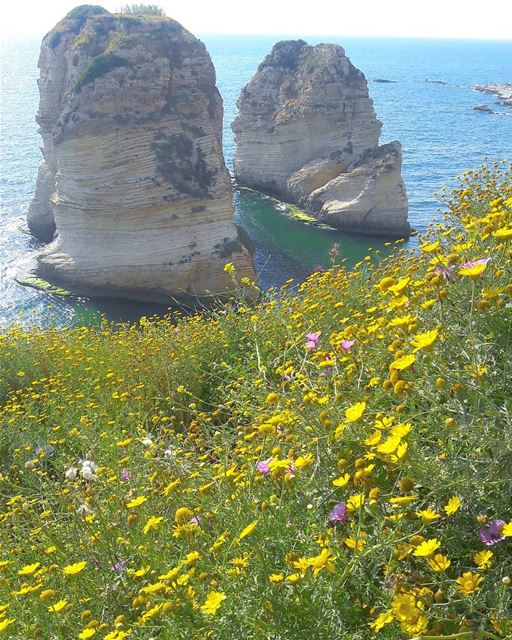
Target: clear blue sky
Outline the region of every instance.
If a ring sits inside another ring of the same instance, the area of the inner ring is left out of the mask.
[[[232,33],[314,35],[344,35],[512,39],[512,0],[313,0],[186,0],[147,0],[162,6],[168,15],[176,19],[194,33]],[[2,8],[1,34],[27,34],[42,35],[53,27],[56,22],[71,9],[81,3],[71,0],[26,0],[20,5],[8,0]],[[99,4],[112,11],[118,9],[124,2],[108,0]]]

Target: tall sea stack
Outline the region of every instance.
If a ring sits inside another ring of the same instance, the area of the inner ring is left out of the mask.
[[[222,151],[222,100],[216,86],[215,70],[204,44],[171,18],[147,15],[111,14],[100,7],[85,5],[72,10],[42,41],[40,60],[40,105],[37,118],[43,140],[44,162],[39,171],[35,198],[27,216],[33,234],[50,243],[38,256],[37,275],[84,295],[112,296],[166,302],[172,297],[191,302],[226,295],[232,286],[230,276],[223,268],[227,261],[234,263],[239,277],[254,278],[252,260],[241,243],[232,220],[232,190]]]
[[[407,220],[408,202],[401,174],[401,147],[399,141],[379,146],[379,138],[382,125],[377,119],[364,74],[353,66],[341,46],[330,44],[310,46],[302,40],[278,42],[259,66],[255,75],[244,88],[238,101],[239,114],[232,126],[237,144],[234,166],[237,183],[299,205],[330,226],[356,232],[390,235],[407,235],[411,231]]]

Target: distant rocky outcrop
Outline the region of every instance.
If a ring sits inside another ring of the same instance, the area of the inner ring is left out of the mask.
[[[401,146],[397,141],[379,147],[379,137],[382,125],[377,119],[364,75],[350,63],[342,47],[331,44],[312,46],[301,40],[278,42],[260,65],[255,75],[242,91],[238,103],[239,113],[232,126],[237,145],[234,163],[235,179],[241,184],[301,206],[322,222],[334,227],[357,232],[396,235],[406,235],[411,231],[407,219],[408,203],[401,175]]]
[[[54,239],[38,256],[37,275],[83,295],[113,296],[168,302],[172,296],[189,301],[225,294],[232,287],[230,275],[222,269],[228,260],[234,264],[240,277],[254,278],[251,258],[242,245],[232,221],[232,190],[222,151],[222,101],[216,86],[215,70],[205,46],[177,22],[169,18],[148,15],[110,14],[100,7],[84,5],[71,11],[43,40],[40,57],[40,105],[37,117],[43,141],[44,162],[39,171],[36,194],[27,218],[31,232],[46,241]]]
[[[494,112],[488,105],[484,104],[474,105],[473,110],[476,111],[483,112],[493,114]]]
[[[497,96],[499,100],[502,105],[507,107],[512,108],[512,83],[504,83],[502,84],[491,84],[475,85],[474,90],[485,93]]]

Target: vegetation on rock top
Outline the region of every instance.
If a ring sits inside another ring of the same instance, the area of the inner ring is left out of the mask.
[[[157,5],[147,4],[124,4],[118,12],[122,14],[143,15],[166,16],[165,12],[162,8]]]
[[[76,93],[80,92],[83,87],[84,86],[93,82],[98,78],[106,74],[114,69],[128,64],[127,60],[114,53],[111,52],[107,53],[103,53],[93,58],[87,67],[81,72],[76,81],[74,88]]]
[[[138,324],[41,330],[10,326],[0,336],[0,632],[11,638],[133,640],[202,638],[331,640],[338,638],[506,639],[511,637],[512,463],[512,167],[501,165],[468,173],[447,200],[450,211],[444,224],[434,226],[415,254],[400,247],[377,266],[368,257],[349,272],[341,265],[315,273],[294,292],[287,288],[251,307],[241,299],[208,314],[186,318],[142,319]],[[237,278],[233,265],[224,268]]]

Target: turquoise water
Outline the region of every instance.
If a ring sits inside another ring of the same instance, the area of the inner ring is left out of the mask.
[[[443,184],[452,185],[456,175],[481,164],[484,159],[512,159],[512,113],[493,105],[496,98],[472,91],[473,84],[512,81],[512,41],[468,41],[330,37],[306,39],[312,44],[323,41],[342,43],[352,61],[369,79],[385,78],[396,82],[388,84],[370,83],[370,91],[378,116],[383,122],[382,142],[398,139],[402,142],[404,158],[403,173],[409,197],[411,225],[421,232],[437,214],[440,204],[433,195]],[[159,307],[119,301],[64,300],[16,284],[14,278],[29,267],[39,244],[24,232],[26,210],[32,196],[40,157],[40,142],[34,117],[38,107],[37,64],[40,38],[8,40],[2,43],[0,110],[1,143],[0,152],[0,326],[18,319],[27,324],[91,322],[102,312],[115,319],[130,319],[156,311]],[[278,286],[289,278],[301,279],[318,266],[329,266],[328,253],[334,243],[339,244],[342,256],[351,264],[365,256],[369,247],[382,247],[384,241],[310,227],[289,219],[268,199],[246,192],[235,193],[235,221],[251,235],[256,248],[256,263],[263,287]],[[230,124],[236,114],[236,100],[241,89],[278,37],[204,36],[203,40],[211,53],[225,107],[224,142],[227,164],[231,165],[234,147]],[[500,112],[498,116],[474,112],[473,105],[487,103]],[[426,83],[425,79],[444,81],[445,85]]]

